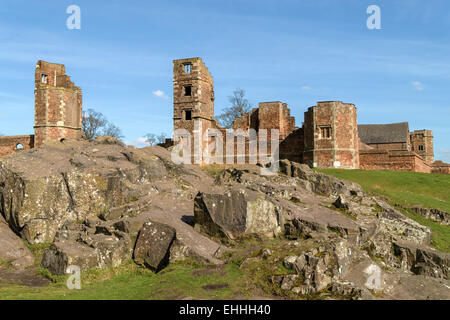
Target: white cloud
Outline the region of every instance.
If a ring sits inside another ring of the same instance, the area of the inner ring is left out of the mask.
[[[141,137],[136,139],[135,140],[126,142],[126,145],[130,145],[134,146],[138,148],[148,147],[149,145],[145,137]]]
[[[302,86],[301,89],[303,91],[310,91],[311,89],[311,87],[307,86]]]
[[[157,90],[152,92],[154,96],[159,97],[157,98],[162,98],[166,99],[168,98],[162,90]]]
[[[423,91],[424,89],[424,87],[422,83],[418,81],[414,81],[411,83],[412,85],[415,89],[415,90],[419,91]]]

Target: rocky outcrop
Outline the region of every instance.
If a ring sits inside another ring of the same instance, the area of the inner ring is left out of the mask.
[[[440,252],[431,248],[420,246],[414,243],[396,242],[394,245],[394,254],[400,259],[402,268],[407,271],[410,271],[417,275],[422,275],[437,278],[449,279],[450,271],[450,254]]]
[[[341,276],[346,273],[352,261],[352,250],[346,241],[338,242],[320,246],[298,256],[289,256],[285,258],[283,263],[286,268],[294,271],[302,282],[296,286],[292,285],[288,288],[285,283],[284,289],[291,289],[298,293],[305,295],[311,295],[316,294],[330,287],[332,283],[340,279]]]
[[[137,239],[134,251],[134,261],[138,264],[147,267],[156,272],[160,271],[163,268],[168,265],[170,257],[170,250],[172,245],[176,238],[176,230],[173,228],[163,224],[152,222],[146,222],[143,226]]]
[[[50,248],[45,250],[41,264],[41,266],[50,270],[52,274],[61,275],[66,273],[67,267],[73,265],[77,266],[82,270],[97,268],[101,269],[109,266],[116,267],[131,258],[133,246],[129,236],[123,232],[100,225],[91,225],[79,224],[72,222],[67,222],[57,233],[55,237],[55,241]]]
[[[414,283],[421,286],[438,280],[448,284],[449,256],[429,248],[431,230],[410,219],[384,201],[364,193],[359,185],[334,178],[289,161],[280,161],[280,175],[260,175],[260,167],[251,165],[225,169],[214,179],[198,167],[176,165],[170,161],[170,153],[160,148],[137,149],[125,146],[114,139],[102,137],[93,142],[65,141],[3,157],[0,163],[0,211],[5,220],[0,222],[0,270],[5,261],[19,269],[33,264],[31,254],[17,234],[30,243],[51,242],[51,246],[45,250],[41,265],[55,274],[64,275],[69,266],[76,265],[82,270],[117,266],[133,259],[138,264],[158,272],[170,262],[191,256],[210,263],[221,263],[222,253],[229,249],[218,241],[236,244],[247,243],[230,241],[256,234],[264,243],[302,243],[302,250],[287,249],[287,254],[280,257],[277,246],[266,248],[257,256],[248,256],[241,265],[242,270],[258,264],[273,264],[273,282],[292,295],[331,297],[335,295],[358,299],[373,298],[369,291],[374,287],[367,283],[367,272],[383,270],[380,289],[398,296],[398,290],[390,286],[388,280],[393,279],[400,287],[404,275],[422,278]],[[291,274],[277,274],[282,261]],[[440,297],[441,289],[436,292],[428,290],[432,296]],[[420,297],[420,290],[415,290],[414,296]],[[282,239],[266,241],[265,237]]]
[[[341,196],[339,196],[335,202],[333,204],[336,208],[344,210],[349,210],[349,205],[345,198]]]
[[[421,215],[430,220],[438,223],[443,225],[450,226],[450,214],[444,211],[437,209],[426,208],[418,207],[412,207],[408,209],[420,215]]]
[[[427,227],[423,226],[409,218],[398,212],[389,208],[384,211],[377,214],[380,229],[402,240],[419,244],[429,245],[431,240],[431,230]]]
[[[31,266],[34,262],[34,258],[32,254],[21,239],[15,234],[11,230],[1,215],[0,216],[0,266],[5,264],[14,268],[22,270],[27,267]]]
[[[55,243],[48,249],[44,252],[43,259],[41,263],[41,266],[48,269],[53,275],[65,275],[69,266],[76,266],[80,267],[80,270],[86,270],[100,267],[99,266],[98,260],[98,252],[93,248],[74,242],[61,241]]]
[[[256,234],[272,237],[276,236],[280,231],[279,211],[273,202],[268,199],[264,194],[244,189],[231,189],[222,194],[199,193],[195,199],[194,210],[194,220],[196,228],[209,235],[219,237],[223,236],[232,239],[236,239],[245,235]]]
[[[1,210],[6,220],[16,233],[20,233],[29,243],[37,243],[52,242],[57,231],[67,221],[81,221],[109,212],[112,208],[122,206],[148,192],[145,187],[150,182],[168,175],[167,169],[159,157],[136,150],[130,150],[113,139],[100,138],[92,143],[68,141],[48,145],[26,152],[18,153],[4,158],[0,164],[0,196]]]
[[[302,180],[306,181],[306,187],[311,189],[315,193],[326,195],[341,195],[354,196],[363,194],[361,187],[357,184],[352,182],[344,181],[322,173],[313,171],[310,167],[304,164],[300,164],[286,160],[281,160],[279,163],[279,168],[280,172],[290,177],[298,178]]]

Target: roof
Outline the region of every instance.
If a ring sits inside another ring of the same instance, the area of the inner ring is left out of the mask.
[[[450,164],[446,163],[445,163],[442,161],[438,160],[439,161],[435,161],[433,164],[434,167],[450,167]]]
[[[362,142],[366,144],[391,143],[407,143],[409,136],[409,126],[408,122],[401,122],[403,123],[384,124],[380,124],[358,125],[358,131],[359,137]]]

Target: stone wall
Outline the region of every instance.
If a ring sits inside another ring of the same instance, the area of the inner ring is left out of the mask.
[[[432,173],[439,174],[450,174],[450,164],[446,163],[445,163],[442,161],[437,161],[433,163],[432,168]]]
[[[384,150],[360,150],[359,154],[360,164],[360,169],[365,170],[376,170],[399,171],[409,171],[416,172],[431,173],[431,166],[425,163],[421,157],[412,152],[400,150],[396,151]]]
[[[0,136],[0,157],[5,156],[12,153],[23,150],[28,150],[34,147],[34,135],[21,135],[19,136]]]
[[[304,128],[297,128],[282,141],[280,143],[280,148],[279,155],[280,159],[285,159],[299,163],[304,163],[303,155],[304,149]]]
[[[281,140],[285,139],[295,128],[295,119],[290,116],[290,111],[285,103],[280,102],[265,102],[259,103],[258,116],[258,130],[264,129],[268,130],[268,136],[271,129],[279,129],[279,136]]]
[[[286,103],[277,101],[275,102],[263,102],[259,103],[259,108],[253,109],[251,113],[245,114],[241,117],[236,119],[233,124],[233,130],[241,130],[245,131],[249,129],[254,129],[258,131],[266,128],[269,138],[271,129],[279,129],[279,136],[280,140],[285,139],[295,128],[295,118],[290,116],[290,111]]]

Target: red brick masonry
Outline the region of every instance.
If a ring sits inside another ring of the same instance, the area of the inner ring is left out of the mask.
[[[20,150],[28,150],[34,147],[34,135],[22,135],[18,136],[0,136],[0,156],[4,156]]]
[[[357,109],[354,105],[337,101],[318,102],[316,106],[308,108],[301,128],[295,127],[295,118],[290,116],[288,105],[279,101],[259,103],[259,107],[235,120],[233,124],[234,131],[246,132],[251,129],[258,133],[263,129],[267,130],[269,140],[271,129],[279,129],[279,157],[319,168],[334,168],[403,171],[448,173],[450,169],[444,165],[434,165],[433,136],[431,130],[422,130],[410,132],[408,123],[362,126],[366,137],[373,141],[366,143],[361,142],[358,131]],[[174,129],[184,129],[194,137],[194,119],[202,123],[202,134],[215,131],[222,134],[223,141],[218,141],[214,134],[203,146],[202,153],[210,144],[221,145],[226,155],[226,133],[214,118],[214,94],[213,79],[208,69],[200,58],[174,60]],[[248,161],[251,153],[248,136],[244,138],[245,148],[239,151],[235,145],[234,152],[227,158],[236,160],[239,155]],[[194,151],[195,146],[192,138],[190,150]],[[272,151],[268,145],[268,152]]]
[[[25,150],[40,146],[41,144],[52,141],[58,141],[62,139],[80,139],[82,135],[81,127],[82,123],[82,98],[81,89],[75,85],[65,73],[65,65],[50,63],[43,61],[37,61],[35,73],[35,116],[34,135],[0,137],[0,156],[4,156],[20,150]]]

